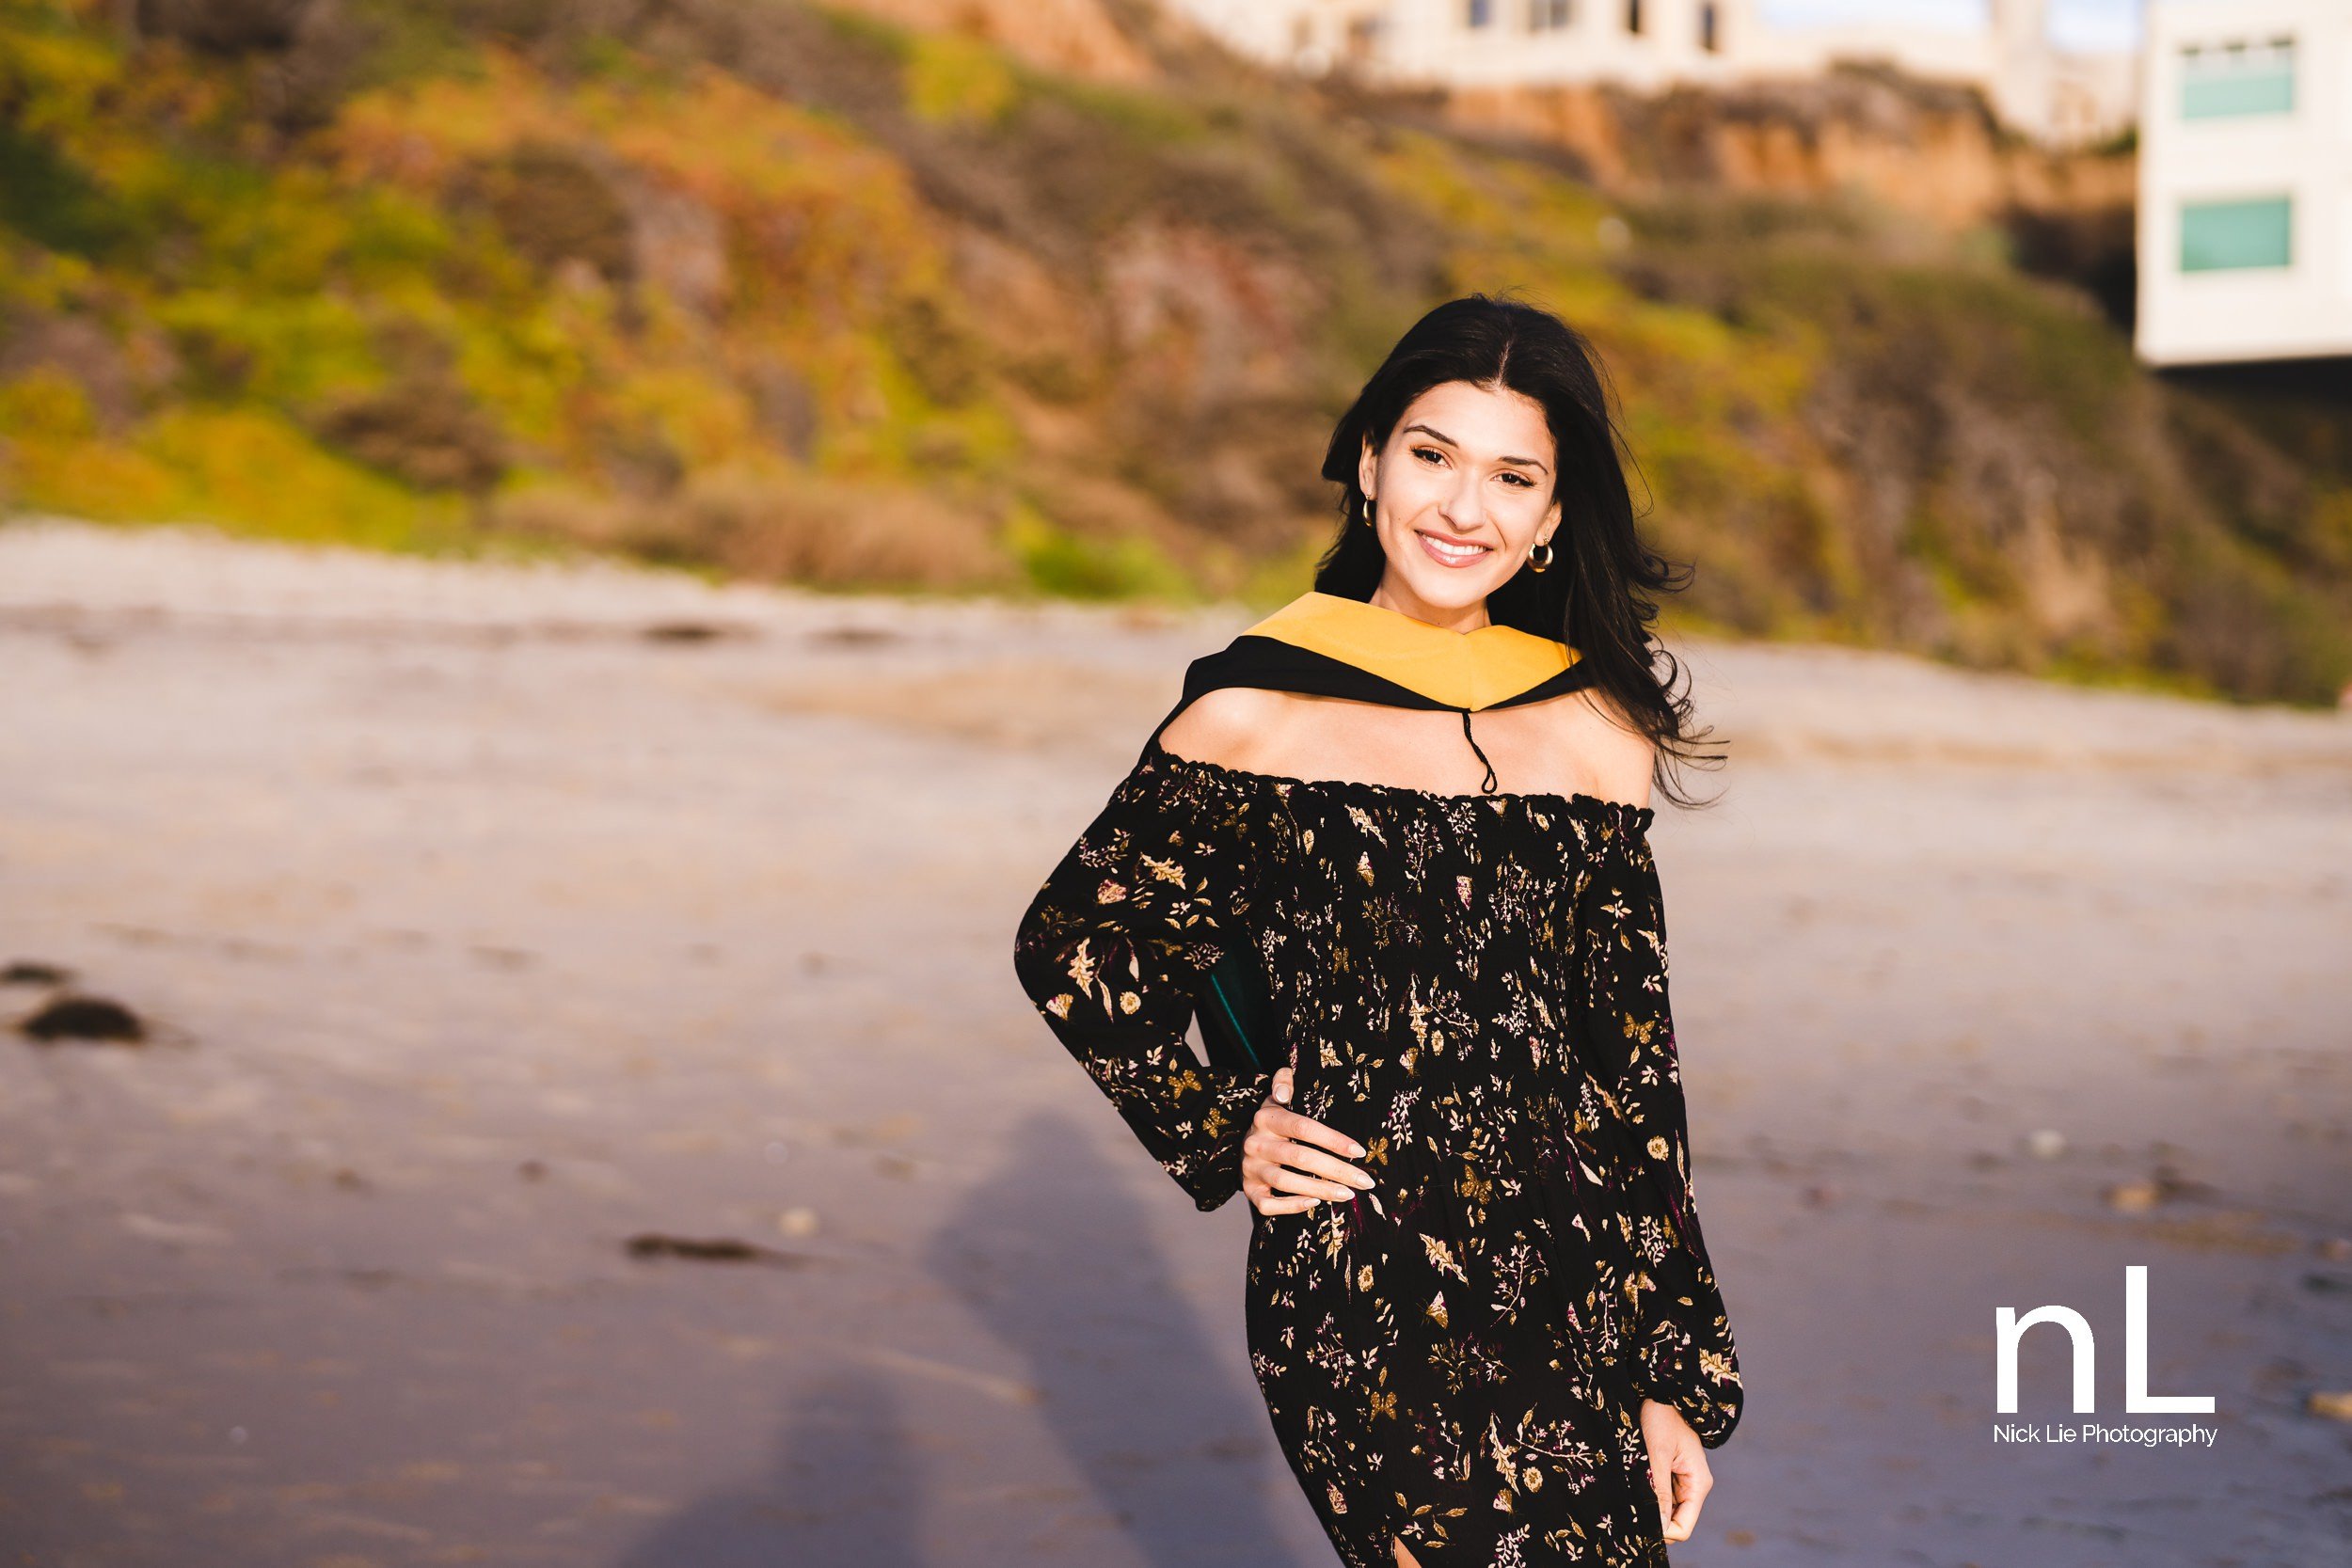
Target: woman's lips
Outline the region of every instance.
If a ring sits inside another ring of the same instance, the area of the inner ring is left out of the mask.
[[[1426,554],[1441,565],[1456,568],[1477,564],[1491,553],[1491,546],[1471,543],[1455,545],[1422,531],[1415,531]]]

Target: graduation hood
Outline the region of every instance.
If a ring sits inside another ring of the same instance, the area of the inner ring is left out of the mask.
[[[1471,712],[1543,700],[1588,686],[1591,673],[1575,649],[1560,641],[1498,624],[1458,633],[1364,601],[1311,590],[1252,626],[1220,650],[1194,660],[1187,669],[1183,694],[1147,741],[1147,752],[1168,723],[1199,696],[1223,686],[1242,686],[1422,709],[1449,709],[1462,713],[1466,739],[1486,768],[1482,793],[1496,790],[1494,770],[1470,733]]]

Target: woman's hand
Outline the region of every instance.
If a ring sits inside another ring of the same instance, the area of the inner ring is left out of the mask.
[[[1242,1146],[1242,1190],[1261,1214],[1298,1213],[1328,1198],[1345,1198],[1375,1184],[1372,1176],[1337,1156],[1362,1157],[1366,1151],[1361,1145],[1318,1121],[1285,1108],[1293,1091],[1293,1069],[1286,1065],[1275,1071],[1270,1097],[1259,1108]]]
[[[1662,1537],[1668,1544],[1690,1540],[1704,1499],[1711,1488],[1711,1474],[1701,1440],[1677,1410],[1664,1402],[1645,1399],[1639,1411],[1651,1483],[1659,1504]]]

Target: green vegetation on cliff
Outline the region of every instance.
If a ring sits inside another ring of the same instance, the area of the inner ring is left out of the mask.
[[[1684,624],[1917,649],[1975,663],[2257,697],[2326,702],[2352,674],[2352,421],[2341,408],[2249,407],[2149,377],[2085,295],[2016,271],[1995,234],[1946,243],[1867,203],[1610,198],[1534,150],[1476,144],[1426,127],[1403,105],[1287,89],[1137,25],[1157,80],[1121,87],[1037,71],[984,44],[793,0],[698,0],[630,8],[514,0],[158,0],[132,5],[0,0],[0,502],[128,521],[199,518],[265,534],[434,549],[565,543],[822,585],[1273,599],[1295,592],[1334,519],[1317,467],[1331,421],[1395,335],[1431,303],[1470,290],[1514,289],[1585,329],[1610,362],[1655,537],[1699,566]]]

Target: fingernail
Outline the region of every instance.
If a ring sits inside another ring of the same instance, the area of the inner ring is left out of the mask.
[[[1368,1151],[1361,1144],[1351,1143],[1349,1150],[1351,1156],[1359,1158],[1365,1155]]]

